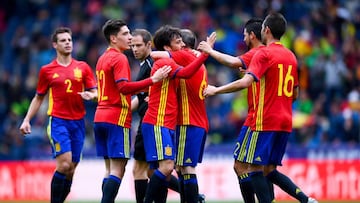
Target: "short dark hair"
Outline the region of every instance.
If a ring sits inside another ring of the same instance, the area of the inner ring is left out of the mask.
[[[180,30],[182,39],[186,47],[193,49],[194,49],[197,42],[196,36],[195,36],[194,32],[190,31],[192,30],[186,29],[182,29]]]
[[[53,42],[55,42],[56,43],[58,39],[58,37],[57,39],[58,34],[65,33],[70,33],[68,34],[72,35],[72,32],[70,28],[66,27],[61,27],[57,28],[51,36],[52,43]]]
[[[245,27],[247,33],[250,34],[252,32],[254,33],[257,39],[261,41],[261,35],[262,23],[263,23],[262,19],[258,18],[252,18],[246,22]]]
[[[264,21],[264,27],[266,27],[267,26],[270,30],[274,38],[280,40],[281,36],[282,37],[286,30],[287,24],[287,22],[283,15],[280,13],[269,13],[271,14],[267,15]]]
[[[161,27],[155,32],[154,36],[154,40],[153,38],[155,48],[160,51],[164,51],[164,46],[170,46],[171,40],[178,37],[181,37],[180,29],[169,25],[166,25]]]
[[[107,21],[106,21],[102,28],[102,31],[108,43],[110,43],[110,36],[113,35],[117,35],[117,34],[123,26],[127,26],[127,24],[123,21],[119,19],[111,19]]]
[[[142,37],[143,38],[143,42],[146,44],[152,40],[152,36],[150,32],[148,30],[144,29],[136,29],[132,32],[132,36],[138,36],[138,35]]]

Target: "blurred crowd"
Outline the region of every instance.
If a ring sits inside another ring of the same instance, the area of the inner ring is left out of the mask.
[[[35,159],[48,158],[51,151],[45,131],[47,120],[46,111],[48,106],[44,105],[32,122],[32,133],[24,139],[18,129],[20,124],[35,93],[39,68],[53,59],[55,55],[50,38],[52,31],[59,26],[68,26],[73,30],[74,58],[87,61],[94,70],[98,56],[108,47],[101,32],[101,25],[109,18],[120,18],[126,21],[130,29],[144,28],[153,33],[156,29],[165,24],[170,24],[178,27],[192,29],[200,40],[204,40],[209,33],[216,30],[217,40],[214,49],[232,55],[240,55],[248,50],[243,40],[243,27],[245,22],[252,17],[264,18],[270,11],[277,11],[282,13],[288,21],[288,29],[281,41],[298,56],[300,83],[300,97],[294,104],[294,131],[288,146],[318,147],[322,145],[359,145],[360,139],[360,20],[360,5],[357,0],[234,0],[111,0],[3,0],[0,7],[0,160],[11,159]],[[207,99],[207,105],[210,127],[208,142],[213,146],[234,141],[247,114],[246,90],[236,93],[215,96]],[[209,74],[209,83],[213,85],[221,85],[239,78],[239,72],[223,66],[210,58],[206,62]],[[95,154],[92,124],[93,114],[97,103],[87,101],[87,136],[84,150],[90,156]],[[140,66],[128,51],[128,54],[134,78]],[[135,115],[134,131],[138,126]]]

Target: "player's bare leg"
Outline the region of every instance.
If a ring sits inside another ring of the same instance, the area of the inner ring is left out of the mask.
[[[61,154],[56,157],[56,169],[51,181],[51,203],[63,203],[70,191],[72,180],[72,179],[76,165],[76,164],[72,162],[72,153],[70,152],[66,152],[62,154]]]
[[[135,184],[136,198],[136,202],[139,203],[143,203],[145,198],[146,191],[148,183],[149,175],[148,177],[149,165],[147,162],[138,160],[136,160],[134,161],[133,172],[132,170]]]
[[[125,169],[128,159],[117,158],[115,159],[110,158],[110,173],[108,178],[104,185],[103,192],[103,194],[101,202],[104,203],[109,203],[114,202],[118,192],[123,177],[125,172]]]

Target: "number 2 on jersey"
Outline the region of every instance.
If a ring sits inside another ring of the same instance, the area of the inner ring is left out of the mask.
[[[70,88],[72,87],[72,83],[70,79],[67,79],[63,82],[67,85],[66,92],[67,93],[71,93],[74,91]]]

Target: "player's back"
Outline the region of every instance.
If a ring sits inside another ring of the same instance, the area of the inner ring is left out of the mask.
[[[152,76],[157,70],[165,65],[170,65],[172,69],[168,77],[159,82],[153,84],[149,89],[149,95],[148,108],[143,119],[143,123],[148,123],[153,125],[162,126],[172,129],[175,129],[176,123],[177,111],[178,105],[176,93],[178,84],[178,79],[176,79],[176,73],[179,68],[182,68],[172,59],[169,58],[165,59],[159,59],[154,62],[151,74]]]
[[[203,91],[208,84],[208,79],[206,67],[203,64],[194,74],[194,75],[187,79],[180,79],[179,84],[178,99],[179,103],[178,114],[178,125],[192,125],[204,128],[208,131],[208,121],[205,103],[205,99],[203,95]],[[183,66],[186,66],[196,59],[195,54],[189,49],[183,49],[175,52],[171,52],[172,57],[175,61],[177,63]]]
[[[260,80],[257,88],[257,102],[255,110],[255,130],[270,131],[284,131],[291,132],[292,128],[292,106],[294,90],[294,87],[298,85],[297,62],[295,55],[289,50],[279,43],[273,43],[268,46],[260,50],[256,53],[250,67],[254,63],[258,70],[256,75],[260,76],[259,79]]]

